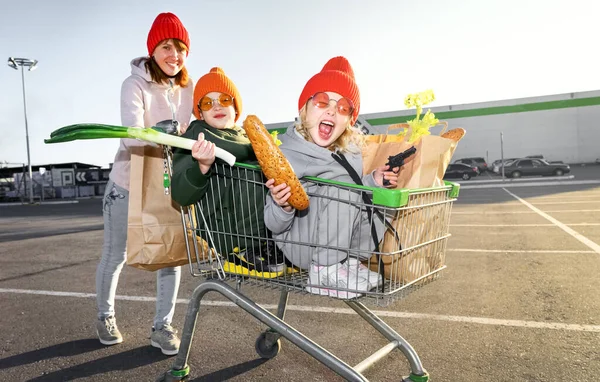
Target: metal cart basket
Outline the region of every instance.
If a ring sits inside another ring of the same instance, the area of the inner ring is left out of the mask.
[[[164,381],[184,380],[190,374],[187,361],[202,299],[208,291],[217,291],[270,328],[256,339],[255,348],[260,357],[270,359],[277,355],[281,347],[280,336],[285,338],[347,380],[367,381],[362,372],[395,349],[399,349],[409,361],[411,372],[402,381],[428,381],[429,377],[416,352],[409,343],[364,305],[387,305],[437,278],[445,267],[445,255],[452,204],[458,195],[458,184],[448,183],[441,187],[411,190],[393,190],[373,188],[310,177],[301,179],[310,199],[310,208],[318,208],[321,213],[313,228],[300,240],[289,240],[284,233],[272,234],[263,225],[263,212],[267,191],[260,167],[237,163],[233,166],[214,164],[206,193],[198,203],[182,208],[182,224],[185,231],[191,274],[206,278],[195,289],[190,300],[181,339],[180,349],[171,369],[157,379]],[[386,338],[389,343],[355,366],[350,366],[286,323],[284,319],[289,292],[294,292],[341,299]],[[271,313],[241,293],[243,283],[253,286],[281,290],[276,314]],[[333,264],[320,264],[321,256],[341,260]],[[309,269],[299,267],[297,263],[311,258]]]

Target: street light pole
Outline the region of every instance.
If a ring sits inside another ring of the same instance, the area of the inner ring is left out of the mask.
[[[13,69],[18,70],[18,66],[21,66],[22,82],[23,103],[24,109],[24,113],[26,136],[27,158],[28,163],[29,183],[29,200],[30,204],[34,204],[33,197],[33,179],[30,153],[30,149],[28,127],[27,115],[26,98],[25,90],[24,71],[25,66],[29,67],[29,71],[35,70],[38,61],[24,58],[18,58],[8,57],[8,66],[12,67]]]

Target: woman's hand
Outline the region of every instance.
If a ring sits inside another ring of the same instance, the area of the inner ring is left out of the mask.
[[[192,147],[192,156],[198,161],[202,174],[206,174],[215,160],[215,144],[204,139],[204,134],[199,132],[197,143],[196,141]]]
[[[390,171],[389,166],[390,165],[386,165],[375,169],[374,174],[374,178],[377,184],[382,187],[389,188],[394,188],[397,186],[398,174],[400,168],[396,167]],[[389,185],[385,186],[383,184],[383,179],[387,179],[389,181]]]
[[[269,179],[265,184],[269,190],[273,199],[277,205],[279,205],[283,210],[287,212],[291,212],[294,208],[287,202],[291,195],[291,189],[285,182],[277,186],[274,186],[274,179]]]

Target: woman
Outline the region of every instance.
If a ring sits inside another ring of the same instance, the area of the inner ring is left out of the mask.
[[[180,130],[185,131],[192,115],[193,84],[188,75],[185,63],[189,50],[190,42],[188,33],[177,16],[171,13],[161,13],[156,18],[149,32],[147,42],[148,56],[134,59],[131,63],[131,74],[123,83],[121,91],[121,121],[123,126],[148,128],[161,121],[171,119],[178,121]],[[101,343],[107,345],[119,344],[124,340],[116,325],[114,302],[119,275],[126,260],[126,254],[131,148],[135,146],[143,146],[143,142],[132,139],[121,139],[106,188],[103,205],[104,229],[104,240],[102,258],[98,266],[96,276],[96,285],[98,310],[97,333]],[[151,337],[151,345],[161,349],[163,354],[170,355],[178,354],[180,340],[171,326],[180,279],[180,267],[160,269],[157,273],[157,302]]]

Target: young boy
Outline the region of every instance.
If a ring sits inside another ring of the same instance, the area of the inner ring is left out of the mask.
[[[218,166],[212,166],[215,162],[214,145],[233,154],[238,162],[258,164],[250,142],[245,133],[236,123],[242,111],[242,99],[236,86],[225,74],[222,69],[215,67],[197,81],[194,91],[193,112],[197,119],[191,123],[183,136],[197,140],[191,152],[175,148],[173,158],[172,191],[172,199],[184,206],[200,202],[199,207],[210,228],[213,244],[204,230],[202,237],[220,254],[229,260],[225,271],[259,277],[273,277],[283,270],[284,262],[282,254],[273,245],[257,238],[265,238],[264,215],[265,191],[261,172],[223,166],[217,161]],[[203,221],[197,223],[203,228]]]

